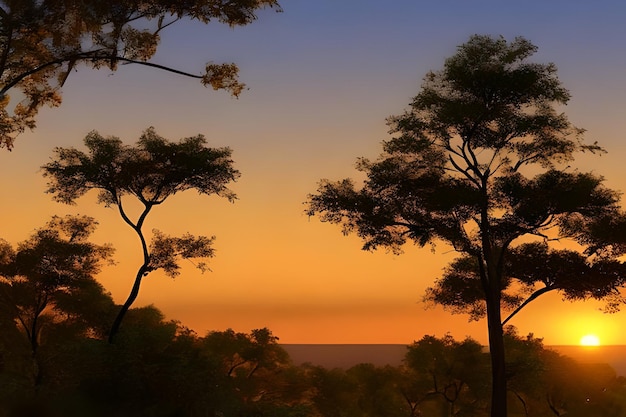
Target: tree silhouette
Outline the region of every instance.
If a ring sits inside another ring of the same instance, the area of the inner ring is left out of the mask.
[[[225,2],[210,0],[177,1],[173,0],[159,1],[151,0],[67,1],[5,0],[0,3],[0,147],[5,146],[10,149],[16,134],[35,127],[37,111],[44,105],[57,106],[61,103],[60,89],[71,73],[82,65],[96,69],[105,67],[114,72],[120,63],[147,66],[189,77],[200,79],[201,83],[214,89],[225,89],[237,97],[245,86],[237,80],[238,67],[231,63],[223,64],[207,63],[204,74],[190,73],[149,61],[155,54],[164,30],[179,21],[186,19],[206,23],[216,21],[233,26],[247,25],[256,19],[255,11],[266,6],[280,8],[276,0],[237,0]],[[14,90],[21,101],[12,103],[9,93]]]
[[[461,342],[456,341],[449,335],[439,338],[427,335],[420,340],[409,346],[405,359],[407,367],[430,382],[430,388],[428,393],[443,400],[447,407],[447,415],[451,417],[460,414],[472,415],[476,409],[483,409],[484,404],[485,382],[488,372],[488,363],[483,357],[482,346],[475,340],[468,338]]]
[[[383,144],[384,153],[375,161],[360,159],[357,168],[368,176],[360,190],[351,179],[336,182],[322,181],[317,193],[309,196],[307,212],[329,222],[342,224],[344,233],[354,232],[364,240],[364,249],[388,248],[397,253],[408,239],[421,246],[443,241],[468,258],[451,265],[453,271],[462,262],[473,263],[479,282],[474,299],[482,299],[487,320],[492,370],[491,416],[505,416],[507,411],[505,358],[501,309],[510,304],[504,291],[509,286],[505,267],[514,254],[512,249],[522,236],[538,240],[571,239],[587,247],[597,257],[622,251],[619,243],[607,250],[607,236],[593,235],[602,225],[624,217],[618,206],[618,193],[603,187],[601,177],[571,170],[567,164],[577,152],[603,152],[597,144],[584,144],[581,130],[573,126],[564,114],[557,113],[556,106],[567,103],[570,95],[557,78],[555,65],[529,61],[538,48],[522,37],[509,43],[505,39],[474,35],[445,61],[443,69],[426,75],[420,91],[405,114],[390,118],[388,122],[394,137]]]
[[[27,240],[21,243],[14,249],[3,240],[0,245],[0,302],[3,314],[15,323],[20,333],[24,335],[34,366],[33,383],[39,385],[41,377],[39,358],[39,349],[43,341],[53,337],[51,328],[63,326],[72,328],[73,332],[84,335],[99,336],[103,330],[97,316],[105,315],[113,308],[113,302],[104,292],[102,286],[95,281],[94,275],[98,273],[103,263],[112,256],[113,248],[108,245],[97,245],[87,241],[97,225],[94,219],[86,216],[54,216],[43,228],[39,229]],[[90,311],[96,314],[83,314]]]
[[[300,391],[304,388],[292,379],[298,375],[289,376],[291,368],[289,355],[278,343],[278,338],[267,328],[252,330],[249,334],[236,332],[231,329],[223,331],[210,331],[201,341],[202,350],[208,357],[212,358],[219,364],[220,372],[227,380],[231,398],[223,397],[225,408],[230,408],[230,414],[236,414],[235,409],[242,415],[267,415],[257,410],[270,406],[285,406],[299,402]],[[225,409],[224,413],[229,414]]]
[[[45,177],[49,178],[47,193],[51,193],[56,201],[70,204],[92,189],[99,190],[98,201],[106,206],[115,206],[126,224],[132,228],[139,238],[144,261],[138,270],[130,293],[111,327],[108,340],[112,342],[126,313],[138,295],[143,277],[155,270],[161,269],[169,276],[174,277],[179,274],[179,259],[208,258],[214,255],[212,244],[214,237],[196,236],[189,234],[179,237],[171,237],[155,230],[151,242],[147,243],[143,229],[144,223],[151,210],[176,193],[192,189],[207,195],[215,194],[233,201],[237,196],[225,186],[239,177],[239,172],[234,169],[230,148],[212,148],[205,146],[206,140],[202,135],[186,138],[177,143],[170,142],[156,134],[152,127],[143,133],[135,147],[124,145],[120,139],[115,137],[103,137],[96,132],[89,133],[84,141],[89,153],[72,148],[56,148],[53,160],[42,167]],[[127,213],[124,202],[130,195],[144,207],[136,219],[131,219]],[[200,262],[195,265],[203,271],[207,268],[205,263]]]
[[[288,363],[288,355],[285,350],[278,345],[278,337],[272,335],[271,331],[266,328],[252,330],[250,334],[235,332],[231,329],[224,331],[210,331],[203,340],[204,347],[219,358],[222,363],[224,374],[229,377],[240,376],[245,379],[249,379],[260,369],[266,369],[273,370],[281,365]]]

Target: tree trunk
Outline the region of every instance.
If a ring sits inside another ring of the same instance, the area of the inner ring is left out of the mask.
[[[501,263],[498,259],[505,248],[496,246],[491,240],[489,207],[491,199],[488,193],[488,176],[482,178],[481,192],[483,201],[481,209],[481,219],[480,226],[482,249],[482,255],[479,259],[481,281],[485,295],[487,313],[489,348],[491,363],[492,386],[490,417],[507,417],[507,396],[504,341],[501,314]]]
[[[493,294],[488,294],[486,298],[487,304],[487,312],[489,343],[489,349],[491,362],[492,382],[491,410],[490,417],[507,417],[507,386],[505,366],[505,352],[504,345],[503,328],[501,324],[500,301],[498,297]]]
[[[132,288],[129,296],[126,301],[122,306],[113,324],[109,333],[108,342],[113,343],[115,337],[119,330],[122,321],[126,313],[137,298],[140,289],[141,281],[144,276],[147,272],[147,266],[145,263],[138,271]]]

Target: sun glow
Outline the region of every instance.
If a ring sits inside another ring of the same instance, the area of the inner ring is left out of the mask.
[[[580,345],[585,346],[598,346],[600,345],[600,341],[598,337],[597,336],[592,334],[590,334],[583,336],[580,340]]]

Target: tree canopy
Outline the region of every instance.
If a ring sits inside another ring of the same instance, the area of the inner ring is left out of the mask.
[[[160,136],[150,127],[141,136],[136,146],[125,145],[118,137],[104,137],[96,132],[90,132],[84,140],[88,153],[74,148],[56,148],[52,161],[42,167],[44,175],[49,179],[47,192],[57,201],[70,204],[91,190],[98,190],[98,201],[106,206],[115,206],[126,224],[132,228],[140,240],[144,261],[137,273],[130,295],[113,325],[110,335],[111,340],[117,331],[124,315],[137,297],[142,278],[154,270],[161,269],[172,278],[178,274],[180,259],[205,259],[214,256],[212,245],[214,237],[198,236],[187,234],[181,237],[171,237],[155,229],[149,245],[142,230],[146,218],[153,208],[161,204],[169,197],[177,193],[193,189],[203,195],[218,195],[234,202],[236,195],[227,187],[228,183],[237,179],[240,174],[233,166],[230,148],[212,148],[206,146],[206,139],[201,135],[185,138],[175,144]],[[139,215],[133,220],[124,207],[129,196],[144,206]],[[204,271],[206,266],[205,262],[198,262],[195,266]]]
[[[429,395],[439,397],[447,404],[450,416],[466,413],[471,416],[473,411],[483,409],[485,404],[484,400],[488,391],[488,362],[483,359],[482,345],[469,337],[461,342],[456,341],[449,334],[440,339],[430,335],[426,335],[420,340],[409,346],[405,359],[406,366],[420,376],[427,379],[430,386]]]
[[[0,266],[0,276],[4,278],[0,283],[0,299],[9,314],[16,322],[28,338],[32,351],[36,352],[42,336],[42,329],[47,317],[53,321],[63,316],[66,322],[83,315],[74,313],[88,309],[99,310],[97,306],[79,306],[78,299],[88,300],[91,291],[102,292],[102,288],[93,278],[100,270],[103,263],[111,257],[114,249],[109,245],[96,245],[87,240],[94,230],[97,224],[94,219],[86,216],[70,216],[62,217],[54,216],[44,227],[39,229],[27,240],[21,243],[14,249],[7,242],[2,242]],[[91,328],[91,332],[100,332],[101,328]]]
[[[228,91],[235,96],[239,95],[245,86],[237,79],[238,67],[232,63],[216,64],[209,61],[203,74],[187,72],[149,61],[156,52],[165,29],[182,20],[195,20],[206,24],[215,21],[233,26],[247,25],[256,19],[256,12],[265,6],[280,9],[277,0],[238,0],[225,2],[213,0],[176,1],[134,0],[88,1],[76,0],[1,0],[0,5],[0,145],[10,149],[17,134],[35,127],[37,111],[44,105],[57,106],[61,103],[61,89],[71,73],[81,66],[97,69],[106,68],[114,72],[120,64],[135,64],[152,67],[199,79],[203,85]]]
[[[564,300],[572,301],[592,299],[603,301],[605,312],[616,312],[625,301],[621,291],[625,284],[626,276],[626,265],[615,259],[592,259],[579,252],[563,249],[551,249],[546,242],[535,242],[523,244],[510,249],[510,255],[505,260],[502,288],[502,309],[511,313],[501,322],[504,326],[524,307],[540,296],[550,291],[560,293]],[[442,276],[426,291],[425,300],[443,306],[452,312],[469,314],[471,320],[478,320],[486,315],[486,306],[480,283],[479,270],[475,259],[468,255],[457,259],[447,268]]]
[[[16,248],[4,241],[0,241],[0,323],[4,339],[0,345],[13,345],[8,359],[20,363],[30,363],[30,371],[26,376],[23,389],[29,391],[41,385],[48,363],[45,355],[40,354],[40,348],[63,341],[87,336],[98,337],[106,333],[106,320],[115,307],[113,301],[94,277],[113,253],[111,245],[98,245],[87,241],[97,225],[94,219],[86,216],[54,216],[45,226],[35,231],[30,238],[18,244]],[[0,346],[0,358],[6,349]]]
[[[571,94],[560,84],[555,64],[543,64],[530,61],[537,47],[521,36],[509,42],[502,38],[474,35],[445,61],[443,69],[426,74],[421,90],[405,113],[388,119],[392,139],[383,142],[383,153],[376,161],[361,158],[356,167],[367,175],[361,188],[349,179],[333,182],[323,179],[317,192],[309,196],[307,213],[341,225],[345,233],[355,232],[364,240],[364,249],[388,248],[399,253],[404,242],[411,241],[421,246],[444,241],[466,257],[452,265],[448,276],[463,279],[462,272],[474,271],[477,285],[462,288],[473,292],[468,300],[479,300],[487,316],[493,380],[491,414],[495,416],[506,415],[506,381],[501,309],[523,300],[510,299],[504,292],[511,280],[506,268],[519,251],[514,249],[522,238],[544,242],[567,239],[586,247],[590,262],[624,251],[618,241],[598,232],[609,222],[623,223],[624,216],[619,207],[619,193],[605,187],[601,176],[575,171],[568,166],[579,152],[604,153],[600,145],[583,142],[583,130],[576,127],[558,109],[569,100]],[[589,292],[571,290],[572,282],[585,281],[589,291],[602,287],[605,296],[624,284],[619,272],[590,279],[571,276],[572,281],[560,280],[560,290],[571,295],[590,296]],[[526,278],[528,286],[543,279],[529,270],[532,278]],[[566,257],[570,252],[552,252]]]

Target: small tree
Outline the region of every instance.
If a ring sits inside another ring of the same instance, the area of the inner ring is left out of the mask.
[[[237,97],[245,86],[237,80],[238,67],[233,63],[221,64],[207,63],[204,74],[191,73],[148,61],[156,54],[162,32],[178,21],[186,19],[198,21],[207,24],[213,20],[233,26],[247,25],[256,19],[255,11],[265,7],[275,7],[280,10],[277,0],[237,0],[225,2],[210,0],[177,1],[133,0],[80,0],[49,1],[31,0],[0,0],[0,145],[10,149],[16,134],[35,127],[35,118],[42,105],[57,106],[61,103],[60,89],[71,73],[82,65],[96,69],[105,67],[114,72],[120,63],[147,66],[189,77],[200,79],[203,85],[227,90]],[[21,102],[11,102],[10,91],[15,91]]]
[[[260,369],[274,370],[290,362],[287,352],[278,345],[278,337],[274,336],[270,330],[266,328],[252,330],[249,334],[235,332],[231,329],[222,332],[218,331],[209,332],[203,339],[203,346],[212,354],[219,358],[222,363],[224,374],[229,377],[238,376],[248,380]]]
[[[509,302],[504,291],[511,281],[506,268],[520,237],[531,237],[546,242],[556,239],[569,239],[590,247],[588,254],[609,256],[623,251],[619,244],[606,251],[608,233],[593,235],[614,223],[623,224],[623,215],[618,208],[618,193],[602,186],[603,179],[593,174],[573,171],[567,165],[577,152],[602,152],[601,147],[582,142],[582,130],[572,126],[565,115],[557,112],[557,106],[567,103],[570,94],[559,82],[554,64],[540,64],[528,60],[538,49],[526,39],[518,38],[509,43],[505,39],[474,35],[445,63],[443,70],[426,74],[422,88],[406,113],[389,119],[393,139],[383,143],[384,152],[376,162],[360,159],[357,168],[368,176],[364,186],[358,190],[350,179],[337,182],[322,181],[317,192],[309,197],[307,212],[329,222],[341,224],[345,233],[355,232],[365,241],[364,249],[373,250],[383,246],[397,252],[408,239],[421,246],[443,241],[467,257],[450,265],[453,271],[473,271],[478,286],[473,286],[474,298],[482,300],[487,320],[492,370],[491,416],[499,417],[507,415],[505,358],[501,309]],[[589,288],[608,288],[603,279],[610,276],[618,288],[623,282],[618,275],[610,274],[586,283]],[[530,280],[542,279],[538,274]]]
[[[463,415],[474,415],[477,410],[484,410],[484,395],[487,391],[485,381],[488,374],[488,362],[482,350],[482,346],[475,340],[468,338],[461,342],[456,341],[450,334],[440,338],[428,335],[409,346],[405,359],[407,367],[430,382],[430,388],[427,392],[432,396],[440,398],[447,407],[447,415],[452,417],[458,414],[463,410]]]
[[[169,276],[174,277],[179,274],[179,259],[208,258],[214,255],[212,244],[214,237],[196,236],[188,234],[181,237],[171,237],[155,230],[149,246],[143,231],[144,222],[151,210],[176,193],[192,189],[207,195],[215,194],[233,201],[237,196],[225,186],[239,177],[239,172],[233,168],[230,148],[206,148],[206,140],[202,135],[186,138],[177,143],[170,142],[156,134],[153,128],[149,128],[143,134],[135,147],[124,145],[120,139],[115,137],[103,137],[93,131],[85,138],[88,154],[73,148],[56,148],[54,160],[42,167],[45,175],[49,180],[47,192],[51,193],[56,201],[70,204],[92,189],[99,190],[98,201],[106,206],[115,206],[126,224],[132,228],[139,238],[144,260],[137,272],[132,289],[115,320],[109,334],[109,342],[113,341],[125,314],[138,296],[142,279],[152,271],[161,269]],[[136,219],[131,219],[124,206],[125,197],[135,198],[144,207]],[[205,263],[200,262],[195,265],[203,271],[207,268]]]
[[[228,416],[238,414],[235,410],[241,415],[266,415],[256,410],[272,405],[277,408],[280,404],[299,403],[299,392],[305,388],[294,385],[294,381],[287,380],[291,362],[288,354],[278,343],[278,338],[267,328],[252,330],[249,334],[236,332],[231,329],[209,332],[201,341],[202,350],[207,357],[212,358],[219,366],[221,375],[227,379],[222,383],[222,387],[230,387],[222,396],[221,412]],[[290,395],[285,395],[294,388],[298,388]]]
[[[40,384],[41,376],[39,350],[42,343],[53,337],[53,332],[61,326],[72,329],[76,336],[100,336],[103,329],[97,316],[107,315],[114,303],[94,278],[104,262],[112,256],[113,248],[108,245],[98,245],[87,241],[97,225],[94,219],[86,216],[73,216],[59,217],[55,216],[43,228],[39,229],[27,240],[21,243],[14,249],[6,242],[0,241],[0,312],[14,322],[28,348],[34,369],[33,381],[36,386]],[[5,337],[11,333],[4,330]]]

